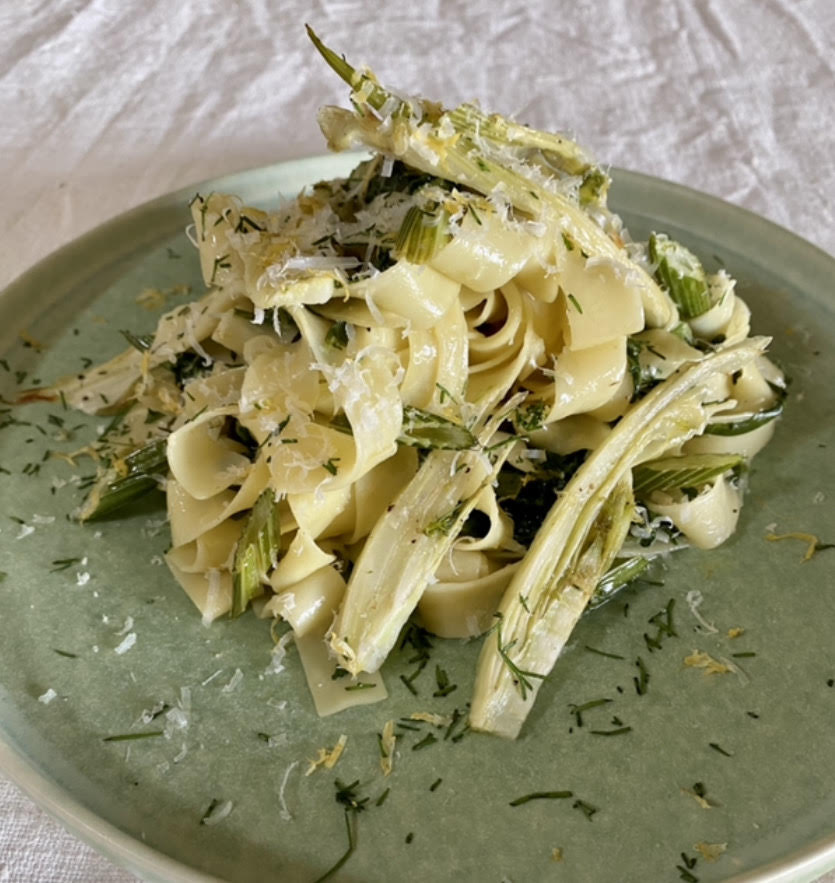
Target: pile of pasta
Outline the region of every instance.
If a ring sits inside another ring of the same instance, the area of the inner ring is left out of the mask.
[[[380,669],[409,616],[442,638],[490,634],[493,655],[528,704],[597,585],[614,564],[650,558],[677,544],[711,549],[733,533],[741,504],[739,469],[768,442],[775,421],[761,418],[778,404],[784,379],[750,335],[750,312],[729,275],[690,266],[708,305],[689,317],[660,271],[666,239],[658,235],[654,249],[632,241],[604,200],[609,176],[590,163],[530,177],[550,204],[544,211],[500,185],[487,189],[465,173],[444,175],[441,154],[459,142],[442,115],[425,126],[426,107],[402,129],[392,106],[371,114],[376,85],[354,78],[355,112],[329,109],[322,122],[333,147],[361,142],[379,151],[344,179],[318,183],[269,213],[217,192],[193,199],[190,235],[198,251],[207,294],[162,316],[154,332],[111,361],[54,387],[69,403],[92,413],[123,412],[122,422],[99,443],[106,456],[102,479],[81,517],[96,517],[112,490],[130,481],[161,484],[165,491],[172,544],[164,560],[207,623],[253,606],[259,616],[289,622],[320,715],[386,697]],[[519,590],[530,545],[502,499],[502,480],[511,474],[520,488],[554,463],[570,464],[554,505],[584,505],[592,484],[601,497],[582,517],[563,516],[566,564],[531,610]],[[635,409],[678,382],[681,402],[698,386],[697,420],[679,433],[658,409],[658,430],[629,462],[620,457],[611,487],[576,471],[633,418],[632,436],[644,430]],[[562,631],[542,664],[514,665],[497,625],[512,628],[518,594],[532,618],[514,644],[537,640],[536,624],[567,604]],[[663,458],[693,455],[724,466],[700,473],[695,486],[635,478],[641,462],[668,476]],[[473,725],[514,736],[521,722],[499,726],[486,715]],[[594,568],[587,564],[604,514],[609,519]],[[158,468],[148,469],[139,454],[163,451]],[[685,371],[710,359],[712,366],[684,383]]]

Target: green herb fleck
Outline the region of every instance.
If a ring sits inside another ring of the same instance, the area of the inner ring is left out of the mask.
[[[575,716],[577,727],[583,727],[582,712],[611,703],[614,700],[607,698],[599,698],[601,699],[592,700],[579,705],[573,703],[569,704],[569,712]]]
[[[545,799],[565,799],[573,797],[573,792],[566,790],[560,791],[546,791],[534,792],[517,798],[509,802],[510,807],[516,807],[534,800]]]
[[[425,737],[416,743],[412,746],[412,750],[420,750],[433,744],[438,741],[436,736],[432,733],[428,733]]]
[[[572,808],[581,810],[587,819],[591,820],[594,814],[598,813],[598,808],[582,800],[578,799],[572,804]]]
[[[448,676],[445,670],[439,666],[436,665],[436,680],[438,689],[433,693],[433,697],[444,697],[448,695],[458,688],[456,684],[450,684]]]
[[[74,565],[80,563],[82,559],[74,556],[73,558],[57,559],[51,562],[53,566],[49,572],[59,572],[68,569]]]
[[[571,303],[579,314],[583,315],[583,310],[581,305],[577,299],[574,294],[568,293],[567,298]]]
[[[143,353],[149,350],[153,342],[154,338],[154,334],[134,335],[131,331],[122,329],[120,333],[134,349]]]
[[[639,696],[646,694],[650,676],[641,657],[637,657],[635,663],[639,670],[639,674],[637,677],[633,677],[633,681],[636,691]]]
[[[534,688],[530,678],[544,680],[546,675],[531,671],[522,670],[510,659],[509,652],[518,641],[514,639],[504,646],[502,643],[501,628],[502,614],[496,613],[497,620],[491,630],[496,630],[497,650],[510,672],[514,684],[519,691],[523,702],[527,699],[528,691],[533,692]]]
[[[149,731],[141,733],[132,733],[113,735],[104,737],[102,741],[107,742],[117,742],[138,740],[148,738],[158,737],[163,735],[163,731]]]
[[[620,655],[608,652],[597,649],[586,644],[583,648],[587,651],[605,657],[619,660],[623,660],[626,658]]]
[[[348,323],[344,321],[336,321],[328,331],[325,337],[325,341],[326,345],[339,350],[345,349],[349,342],[347,329]]]

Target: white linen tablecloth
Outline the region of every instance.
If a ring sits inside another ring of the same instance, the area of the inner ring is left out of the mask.
[[[200,0],[121,2],[114,0],[24,0],[0,4],[0,159],[4,178],[0,209],[0,288],[61,244],[126,209],[170,190],[220,174],[325,151],[314,116],[321,103],[344,103],[345,89],[317,57],[302,30],[305,20],[350,60],[368,63],[385,82],[453,104],[468,99],[536,126],[571,132],[606,162],[674,180],[752,209],[835,254],[835,162],[831,153],[835,113],[835,4],[830,0],[621,0],[503,3],[492,0],[412,0],[408,3],[352,0]],[[126,881],[132,879],[51,821],[12,785],[0,777],[0,881]]]

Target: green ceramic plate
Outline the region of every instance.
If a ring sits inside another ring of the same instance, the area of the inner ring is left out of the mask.
[[[404,734],[393,775],[386,782],[379,771],[377,733],[388,718],[465,709],[478,644],[438,640],[413,697],[399,680],[413,651],[403,651],[385,668],[390,700],[318,720],[292,651],[281,674],[266,674],[271,648],[268,625],[251,616],[206,627],[157,558],[168,542],[162,508],[151,506],[123,520],[82,527],[67,518],[83,494],[77,483],[92,467],[82,459],[77,470],[44,452],[76,449],[102,424],[46,404],[0,412],[0,766],[49,811],[108,856],[146,878],[315,881],[348,846],[343,809],[334,801],[336,775],[372,799],[357,819],[357,849],[333,880],[568,881],[807,880],[835,864],[835,597],[832,578],[835,551],[822,550],[805,563],[803,541],[766,542],[766,531],[811,533],[834,542],[832,473],[835,318],[831,290],[835,261],[787,232],[730,205],[657,180],[619,171],[613,197],[635,236],[664,229],[739,278],[739,290],[754,310],[756,331],[774,335],[773,353],[793,378],[792,394],[774,441],[757,460],[738,533],[719,551],[679,553],[662,584],[631,591],[583,619],[516,743],[471,733],[457,740],[426,724]],[[183,299],[174,286],[200,287],[194,256],[184,233],[189,193],[181,193],[148,204],[88,234],[31,270],[0,296],[0,393],[6,397],[122,349],[119,329],[150,330],[157,315],[136,303],[138,294],[149,286],[164,291],[169,306]],[[353,159],[332,157],[275,166],[213,182],[206,188],[239,193],[246,201],[267,205],[316,179],[343,173]],[[704,674],[682,664],[693,649],[735,659],[746,676]],[[348,747],[335,770],[304,776],[307,760],[345,733]],[[139,730],[169,730],[170,737],[106,743],[103,738],[134,731],[143,711],[177,704]],[[674,635],[652,650],[644,640],[657,630],[647,621],[674,598]],[[702,613],[719,631],[702,635],[683,597],[695,587],[704,595]],[[213,801],[232,801],[232,813],[213,827],[200,823]],[[458,688],[445,698],[433,698],[436,664],[444,668]],[[508,805],[521,794],[565,789],[575,797]],[[603,698],[612,700],[585,713],[580,727],[569,706]],[[697,844],[728,843],[718,862],[707,862]],[[645,695],[635,692],[638,656],[650,675]],[[22,330],[44,344],[42,351],[20,343]],[[592,733],[619,727],[632,729],[614,738]],[[692,790],[714,805],[702,809]],[[387,786],[385,806],[374,805]]]

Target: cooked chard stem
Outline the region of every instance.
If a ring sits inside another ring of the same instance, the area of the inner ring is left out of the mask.
[[[95,483],[79,512],[81,522],[95,520],[108,516],[113,512],[141,498],[151,491],[159,487],[168,470],[166,455],[166,438],[160,438],[153,441],[131,453],[105,472]]]
[[[263,593],[262,585],[269,571],[275,566],[281,551],[281,537],[279,519],[279,509],[273,490],[268,488],[259,497],[251,511],[236,549],[234,564],[233,593],[233,601],[229,617],[239,617],[246,609],[252,599]]]
[[[505,445],[488,454],[482,451],[431,451],[416,475],[374,527],[353,569],[342,605],[329,635],[329,642],[340,666],[354,675],[378,670],[395,644],[402,628],[475,505],[483,488],[494,480],[512,447]],[[515,398],[475,433],[479,446],[487,445],[511,409],[519,404],[519,398]]]
[[[656,490],[669,490],[694,487],[699,488],[726,472],[741,467],[745,462],[745,457],[735,454],[720,454],[702,453],[660,459],[640,464],[633,471],[633,487],[636,497],[645,496]]]
[[[753,338],[683,367],[648,393],[617,425],[605,442],[595,449],[559,496],[513,576],[499,606],[505,643],[514,641],[514,663],[520,669],[548,675],[599,580],[616,555],[628,530],[628,516],[617,508],[635,464],[658,457],[701,431],[714,413],[724,405],[711,401],[710,380],[716,373],[732,373],[760,354],[769,341],[764,338]],[[485,640],[480,657],[470,717],[471,727],[513,738],[518,734],[533,702],[522,698],[498,651],[495,633]],[[530,614],[517,602],[520,594],[527,597]],[[534,683],[530,694],[535,695],[540,683]]]
[[[650,260],[656,265],[655,276],[661,285],[667,290],[679,309],[681,316],[685,319],[693,318],[707,311],[712,305],[708,285],[702,265],[695,255],[679,243],[662,234],[653,233],[650,237],[648,246]]]

